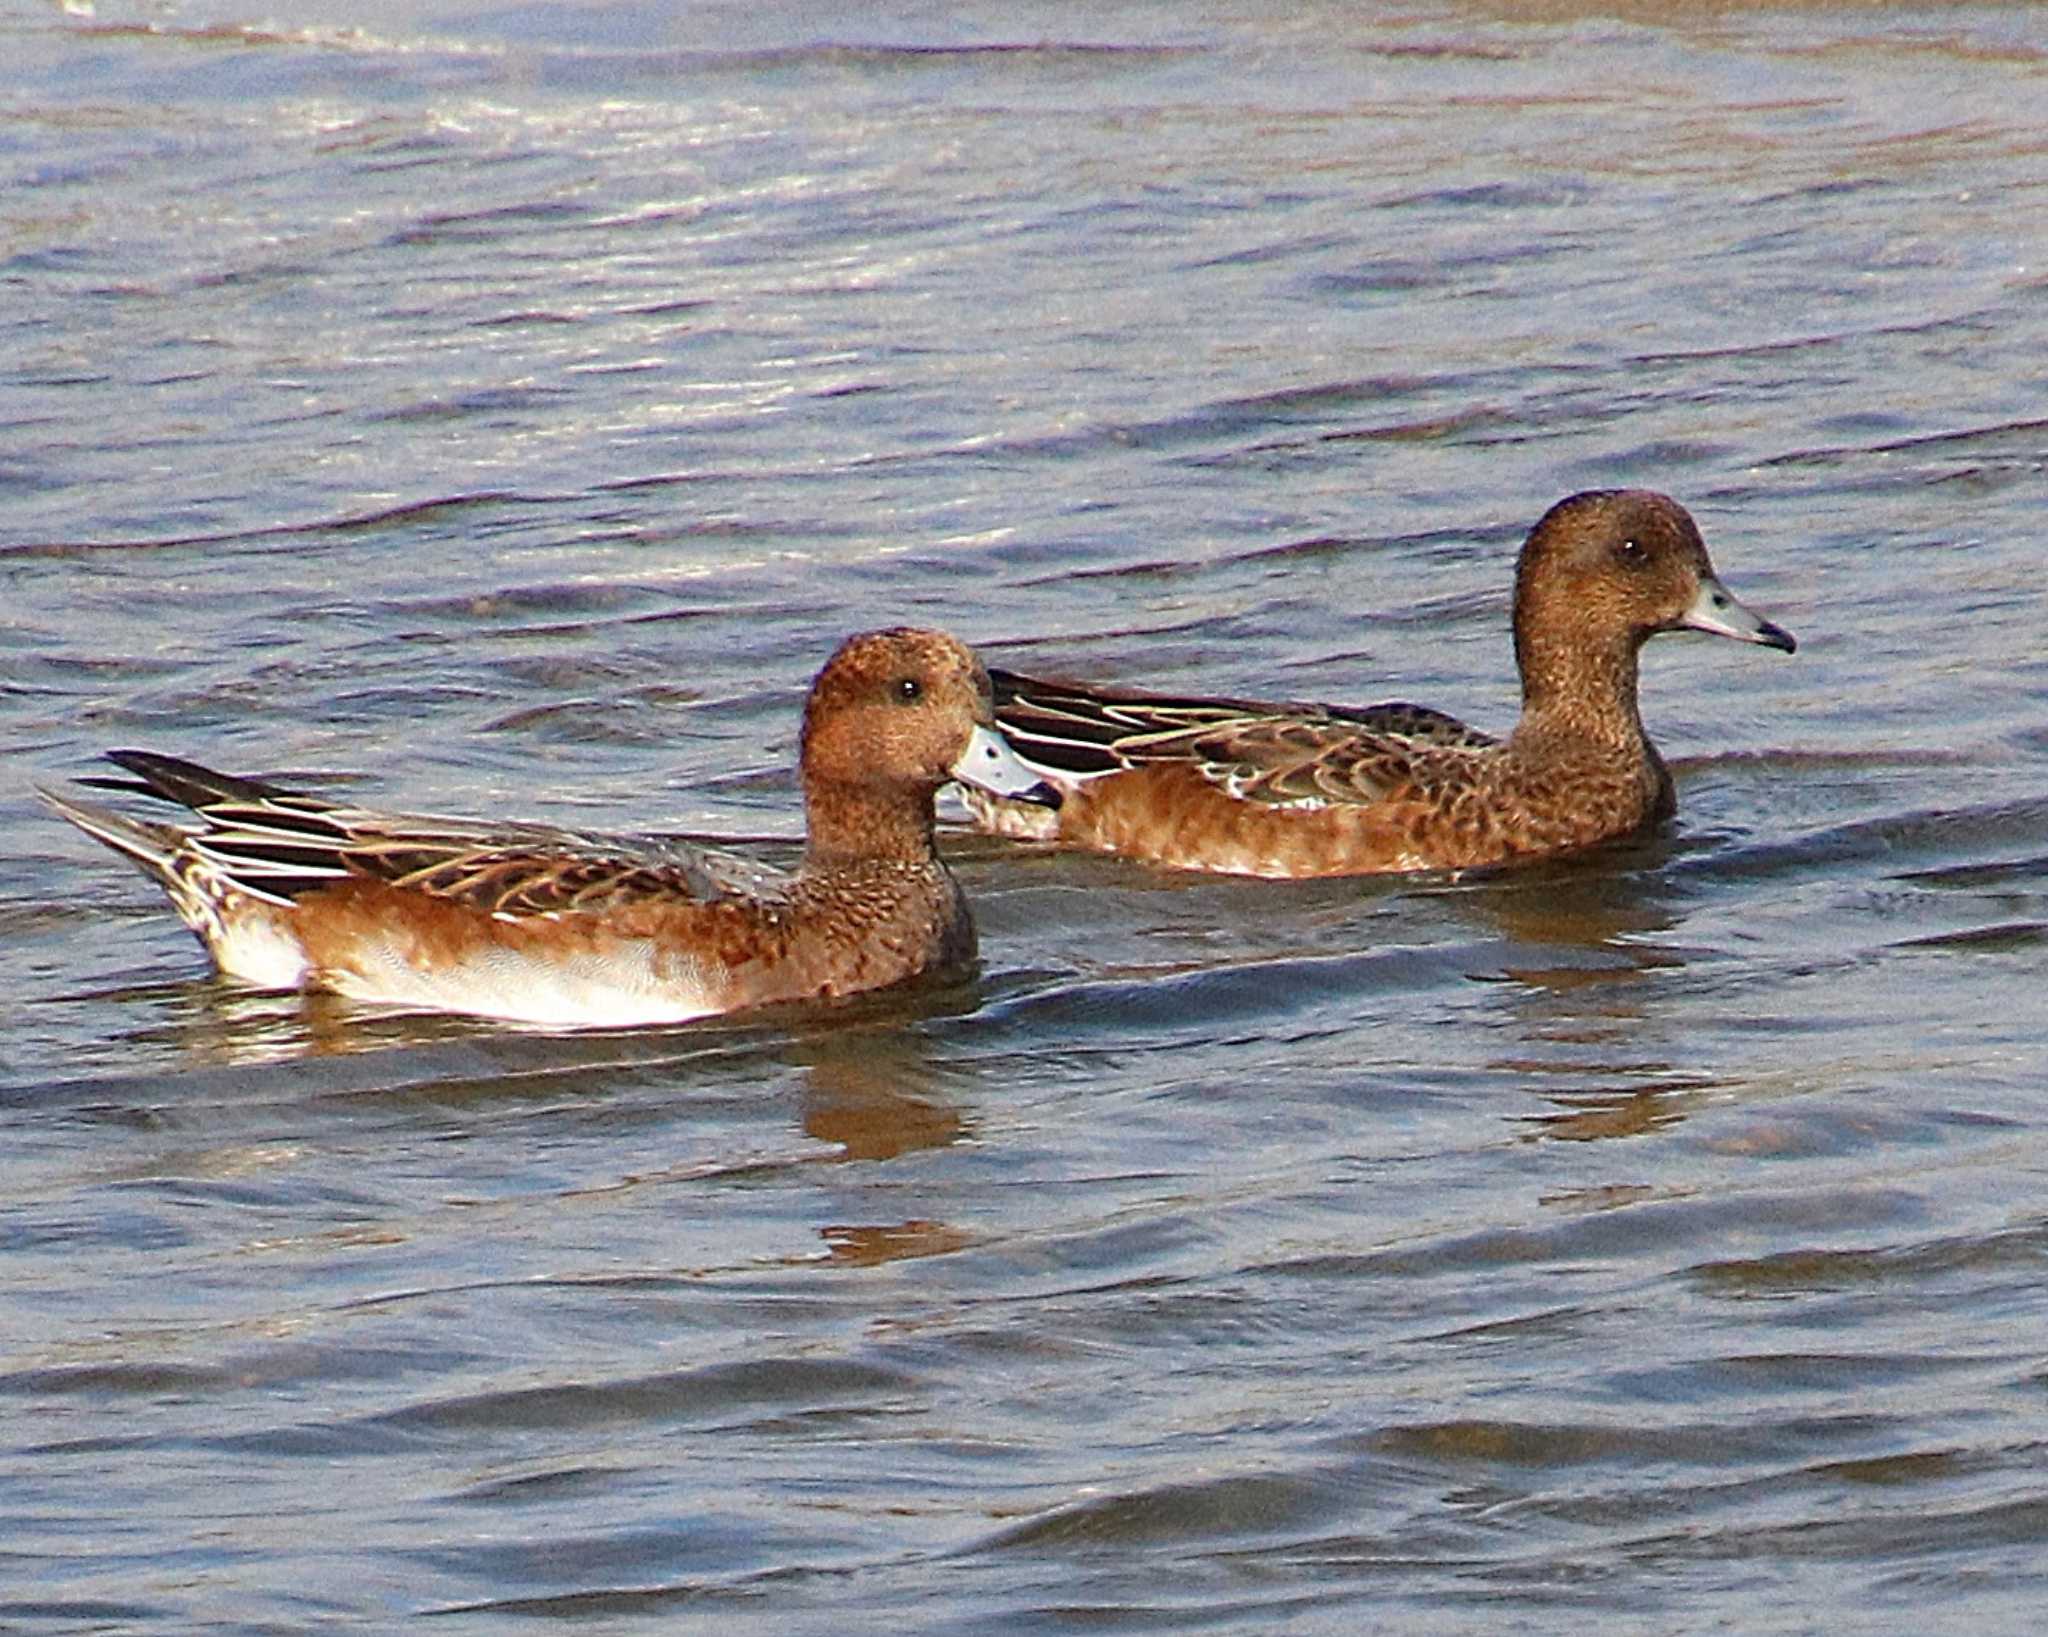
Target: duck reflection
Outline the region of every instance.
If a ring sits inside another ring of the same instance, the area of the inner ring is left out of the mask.
[[[929,1057],[930,1038],[919,1028],[892,1027],[847,1031],[821,1028],[792,1040],[790,1054],[805,1070],[801,1118],[804,1131],[813,1139],[836,1146],[843,1161],[888,1162],[909,1153],[948,1146],[970,1133],[970,1123],[943,1090],[941,1072]],[[973,1235],[959,1226],[930,1218],[916,1217],[892,1222],[827,1224],[819,1229],[830,1264],[863,1268],[956,1252],[972,1243]]]
[[[797,1035],[790,1041],[789,1056],[804,1070],[801,1123],[807,1135],[838,1147],[847,1161],[886,1161],[917,1150],[944,1147],[966,1134],[966,1120],[940,1089],[938,1071],[929,1058],[929,1041],[921,1031],[906,1026],[849,1030],[820,1028]]]
[[[1461,895],[1461,906],[1509,944],[1502,975],[1529,990],[1535,1008],[1557,1000],[1561,1014],[1613,1015],[1624,1020],[1640,1015],[1640,1004],[1631,992],[1650,974],[1685,964],[1672,949],[1645,941],[1678,925],[1677,910],[1659,892],[1657,866],[1668,848],[1639,846],[1609,850],[1597,862],[1543,866],[1479,883]]]
[[[1510,991],[1506,1009],[1520,1048],[1494,1059],[1491,1066],[1521,1077],[1544,1109],[1518,1116],[1526,1140],[1592,1141],[1645,1135],[1684,1119],[1709,1086],[1690,1062],[1679,1062],[1659,1049],[1668,1026],[1667,978],[1687,966],[1686,956],[1666,936],[1680,924],[1681,914],[1664,869],[1675,849],[1660,838],[1581,860],[1476,884],[1456,895],[1460,908],[1506,942],[1498,980]]]
[[[158,1044],[174,1040],[216,1098],[230,1085],[273,1083],[284,1064],[295,1096],[394,1090],[416,1103],[424,1093],[439,1107],[526,1100],[560,1110],[598,1108],[608,1087],[620,1093],[619,1119],[688,1120],[692,1090],[742,1099],[747,1136],[734,1138],[731,1115],[710,1111],[710,1151],[566,1187],[560,1199],[606,1198],[628,1188],[715,1182],[775,1169],[885,1162],[962,1141],[972,1126],[945,1087],[946,1068],[933,1057],[929,1022],[975,1011],[980,993],[972,982],[954,982],[824,1006],[791,1007],[741,1023],[717,1020],[671,1028],[572,1033],[513,1030],[454,1017],[377,1012],[325,994],[267,994],[207,980],[149,990],[158,1013],[148,1031]],[[927,1216],[823,1224],[815,1230],[825,1249],[789,1257],[790,1265],[868,1266],[959,1251],[974,1239],[968,1230]],[[788,1121],[792,1087],[803,1142],[761,1142],[758,1124]],[[654,1085],[675,1090],[666,1115],[651,1111],[646,1095]]]
[[[1524,1116],[1527,1140],[1595,1141],[1609,1138],[1641,1136],[1683,1118],[1682,1099],[1697,1096],[1697,1092],[1647,1087],[1631,1091],[1542,1093],[1557,1111]]]
[[[911,1219],[901,1223],[885,1225],[831,1225],[820,1230],[832,1263],[858,1267],[871,1267],[897,1261],[954,1253],[971,1245],[974,1237],[962,1228],[926,1219]]]

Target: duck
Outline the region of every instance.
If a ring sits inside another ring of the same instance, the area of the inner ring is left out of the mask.
[[[1184,870],[1283,878],[1470,871],[1552,858],[1644,832],[1676,812],[1673,778],[1641,722],[1638,698],[1639,651],[1652,635],[1697,631],[1794,653],[1795,637],[1739,602],[1716,573],[1694,518],[1672,497],[1640,488],[1577,492],[1550,506],[1525,538],[1515,572],[1511,630],[1521,685],[1521,717],[1501,738],[1436,709],[1400,701],[1355,707],[1180,696],[1046,680],[992,667],[998,726],[1022,760],[1058,794],[1057,804],[1024,805],[979,791],[964,792],[973,821],[992,833]]]
[[[995,730],[991,682],[972,650],[942,631],[895,627],[847,638],[817,673],[804,707],[798,760],[807,831],[801,862],[790,872],[686,842],[573,831],[545,825],[370,811],[144,749],[107,753],[133,779],[84,780],[183,807],[187,822],[140,819],[69,793],[41,791],[56,812],[154,878],[225,977],[268,990],[324,990],[374,1005],[565,1028],[669,1024],[782,1002],[831,999],[972,965],[978,952],[969,904],[934,848],[935,795],[946,782],[965,781],[1009,803],[1053,799]]]

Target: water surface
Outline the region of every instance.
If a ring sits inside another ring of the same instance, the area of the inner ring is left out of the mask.
[[[514,1614],[609,1629],[1146,1630],[2032,1630],[2048,1523],[2048,1159],[2040,996],[2048,934],[2048,681],[2039,635],[2048,496],[2048,26],[2034,7],[1553,5],[886,7],[835,23],[802,6],[37,5],[0,5],[0,727],[9,846],[0,862],[0,1622],[24,1630],[504,1628]],[[1505,613],[1513,548],[1552,499],[1613,483],[1665,488],[1693,508],[1732,587],[1802,637],[1798,656],[1672,637],[1645,656],[1644,711],[1681,782],[1670,831],[1572,864],[1490,879],[1282,885],[1196,879],[949,836],[984,931],[980,973],[900,995],[661,1032],[555,1037],[243,992],[217,982],[149,885],[41,811],[30,788],[139,742],[392,805],[789,841],[796,713],[807,678],[846,631],[905,619],[947,625],[1009,665],[1178,688],[1363,702],[1399,693],[1504,727],[1516,703]]]

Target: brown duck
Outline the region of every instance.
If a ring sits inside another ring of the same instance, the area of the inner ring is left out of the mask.
[[[61,814],[156,878],[224,974],[261,987],[324,989],[373,1003],[563,1026],[665,1023],[772,1002],[849,994],[973,960],[976,939],[963,895],[933,849],[933,797],[947,780],[971,781],[1004,798],[1046,794],[994,731],[989,680],[970,650],[944,633],[898,628],[848,639],[817,675],[806,704],[799,762],[809,834],[801,866],[791,874],[683,842],[569,832],[548,826],[384,813],[343,806],[149,751],[111,752],[136,781],[92,780],[189,808],[196,824],[143,821],[68,795],[43,792]]]
[[[1056,811],[969,790],[969,805],[988,830],[1187,869],[1276,877],[1308,877],[1499,866],[1543,858],[1641,832],[1675,811],[1674,785],[1638,714],[1638,652],[1651,635],[1692,629],[1793,652],[1793,635],[1745,608],[1719,580],[1691,515],[1664,494],[1628,490],[1583,492],[1558,502],[1535,524],[1518,557],[1512,626],[1522,689],[1522,716],[1503,740],[1435,710],[1400,702],[1357,708],[1179,697],[1050,682],[993,669],[998,724],[1021,758],[1061,795]]]

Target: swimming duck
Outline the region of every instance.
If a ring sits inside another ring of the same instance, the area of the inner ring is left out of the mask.
[[[187,807],[198,824],[147,823],[70,795],[42,792],[59,813],[155,878],[226,975],[268,989],[323,989],[368,1002],[559,1026],[667,1023],[779,1001],[845,995],[972,962],[977,944],[965,897],[933,849],[934,795],[947,780],[965,780],[1004,800],[1046,799],[1046,791],[994,731],[988,675],[966,646],[938,631],[893,628],[849,638],[820,670],[805,704],[799,760],[808,834],[801,865],[791,874],[687,843],[587,834],[538,825],[384,813],[340,805],[152,751],[110,752],[137,780],[89,780]]]
[[[1022,760],[1060,793],[1058,807],[1026,807],[971,790],[967,800],[979,823],[995,832],[1187,869],[1286,878],[1479,868],[1539,859],[1637,833],[1675,811],[1673,780],[1641,724],[1637,695],[1639,649],[1653,634],[1690,629],[1794,652],[1794,636],[1742,605],[1718,579],[1694,520],[1674,499],[1647,490],[1579,492],[1557,503],[1537,522],[1520,551],[1512,604],[1523,713],[1503,740],[1436,710],[1401,702],[1354,708],[1191,697],[1072,685],[992,669],[998,724]]]

